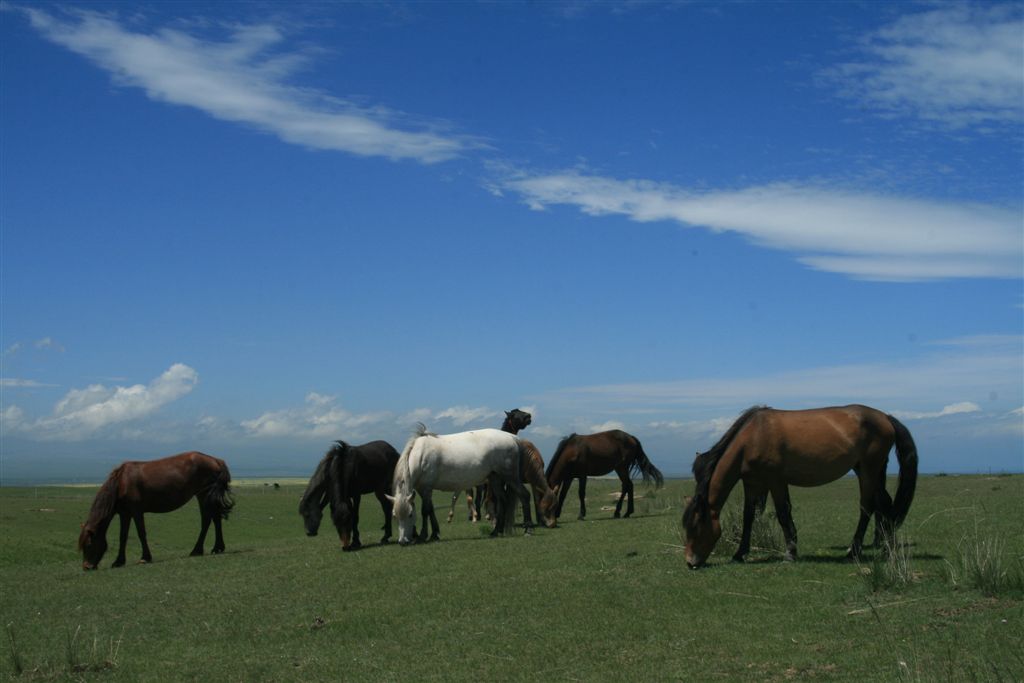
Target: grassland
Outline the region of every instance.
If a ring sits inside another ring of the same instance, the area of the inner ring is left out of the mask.
[[[225,528],[228,552],[221,556],[187,557],[199,525],[194,504],[176,513],[146,517],[155,563],[111,570],[112,551],[98,572],[82,572],[74,543],[95,489],[76,487],[0,488],[0,615],[4,628],[0,666],[7,680],[243,681],[320,680],[803,680],[1024,680],[1024,476],[923,477],[894,562],[868,559],[861,565],[841,561],[855,522],[856,482],[848,478],[824,488],[793,490],[801,558],[796,564],[779,562],[767,532],[746,565],[728,564],[732,548],[724,539],[706,570],[688,572],[682,557],[679,521],[681,501],[693,482],[669,481],[664,489],[639,499],[633,520],[611,519],[613,481],[590,482],[587,522],[576,522],[575,487],[560,528],[495,540],[460,516],[442,530],[442,542],[408,548],[371,546],[355,554],[343,554],[328,521],[318,538],[305,538],[296,509],[302,486],[287,482],[278,489],[251,481],[236,487],[237,508]],[[363,542],[375,543],[382,518],[371,498],[363,505]],[[978,559],[1001,562],[988,579],[973,569]],[[128,560],[140,554],[133,530]]]

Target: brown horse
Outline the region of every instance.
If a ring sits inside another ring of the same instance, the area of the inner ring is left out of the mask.
[[[554,528],[557,523],[556,509],[558,505],[557,493],[549,485],[545,475],[543,458],[534,444],[528,440],[519,438],[522,446],[521,473],[522,482],[517,493],[523,510],[524,526],[528,534],[534,525],[531,510],[531,501],[530,490],[525,487],[527,483],[533,491],[533,502],[536,507],[537,521],[542,523],[548,528]],[[488,486],[485,496],[486,506],[489,515],[494,518],[494,501]]]
[[[563,504],[574,478],[579,478],[580,521],[586,516],[585,498],[587,477],[604,475],[614,470],[622,481],[622,488],[613,517],[619,518],[623,501],[628,495],[628,503],[625,517],[629,517],[634,511],[632,474],[640,473],[645,483],[653,480],[658,488],[663,484],[663,475],[648,459],[638,439],[622,430],[612,430],[589,435],[572,434],[560,442],[547,468],[546,477],[550,486],[560,494],[555,517],[560,516]]]
[[[874,513],[884,536],[892,534],[908,513],[916,485],[918,456],[914,441],[905,426],[889,414],[861,405],[793,411],[776,410],[758,405],[745,411],[710,450],[697,456],[693,465],[697,491],[685,509],[682,521],[686,536],[685,562],[694,570],[705,563],[721,534],[720,513],[733,487],[742,479],[744,487],[743,528],[741,542],[732,560],[742,561],[749,550],[751,528],[757,503],[770,492],[787,545],[786,560],[796,559],[797,535],[792,517],[788,486],[818,486],[837,480],[852,469],[858,476],[860,492],[860,517],[847,557],[859,557],[870,516]],[[900,472],[894,501],[884,489],[889,450],[895,445]]]
[[[107,548],[106,533],[115,513],[120,517],[119,553],[112,566],[119,567],[125,564],[125,549],[131,521],[134,520],[143,552],[141,562],[147,563],[152,561],[144,524],[144,512],[162,513],[177,510],[195,496],[199,504],[202,522],[200,534],[190,555],[203,555],[205,539],[211,520],[215,528],[215,542],[211,552],[220,554],[225,549],[220,520],[226,519],[234,504],[230,494],[230,474],[225,461],[199,452],[189,452],[152,461],[126,461],[112,471],[94,499],[88,518],[82,526],[77,548],[83,553],[83,570],[96,569]]]

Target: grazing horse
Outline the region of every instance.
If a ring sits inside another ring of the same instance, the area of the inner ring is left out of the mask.
[[[362,494],[374,493],[380,503],[385,516],[384,535],[379,543],[386,544],[392,535],[391,503],[387,498],[399,453],[386,441],[376,441],[358,446],[351,446],[339,439],[321,460],[302,497],[299,507],[308,537],[317,535],[324,507],[330,502],[332,520],[337,530],[343,551],[354,551],[362,547],[358,527],[360,498]]]
[[[555,516],[560,516],[563,504],[574,478],[579,478],[579,494],[580,508],[578,519],[583,520],[586,515],[585,497],[587,477],[604,475],[614,470],[621,480],[622,488],[613,516],[619,519],[623,500],[629,497],[625,517],[629,517],[634,511],[632,474],[640,473],[645,483],[653,480],[657,488],[663,484],[663,475],[648,459],[638,439],[622,430],[612,430],[588,435],[571,434],[560,442],[548,466],[546,474],[548,483],[560,494]]]
[[[531,424],[532,418],[530,413],[517,408],[505,412],[505,419],[502,425],[501,430],[514,435]],[[469,522],[477,522],[481,516],[481,502],[485,497],[485,485],[480,485],[466,491],[466,498],[469,509]],[[453,492],[451,507],[447,519],[448,524],[453,519],[459,492]],[[540,514],[538,508],[538,519]]]
[[[194,497],[198,500],[201,516],[201,530],[191,555],[203,555],[206,536],[211,520],[215,528],[215,542],[211,552],[220,554],[225,548],[220,521],[227,518],[234,504],[230,491],[231,476],[225,461],[199,452],[188,452],[152,461],[126,461],[112,471],[96,495],[86,521],[81,527],[77,548],[83,553],[83,570],[96,569],[107,548],[106,534],[115,513],[120,517],[119,552],[112,566],[121,568],[126,562],[125,552],[131,521],[134,520],[142,549],[141,563],[152,562],[152,556],[147,540],[144,519],[145,512],[164,513],[178,509]]]
[[[710,450],[696,457],[693,467],[697,491],[684,510],[682,521],[686,536],[686,564],[695,570],[705,563],[721,534],[720,513],[733,487],[742,479],[744,488],[743,530],[740,545],[732,559],[741,562],[748,552],[756,502],[770,492],[785,539],[787,561],[797,557],[797,534],[792,517],[788,486],[818,486],[832,482],[852,470],[858,475],[860,494],[860,516],[847,557],[859,558],[867,525],[873,513],[884,535],[891,535],[907,515],[916,487],[918,457],[915,444],[907,428],[892,416],[861,404],[808,410],[784,411],[757,405],[744,412]],[[885,479],[889,453],[894,444],[900,469],[895,501],[885,491]]]
[[[407,444],[395,468],[392,502],[394,515],[399,525],[399,544],[411,543],[415,534],[414,501],[416,492],[422,496],[422,527],[419,540],[426,541],[428,518],[432,526],[431,540],[439,539],[439,528],[432,500],[433,489],[460,491],[486,481],[497,495],[495,525],[492,536],[512,531],[513,512],[520,480],[520,463],[525,454],[519,438],[497,429],[485,429],[440,436],[428,432],[422,423]]]
[[[536,506],[537,520],[549,528],[554,528],[558,522],[555,513],[558,503],[557,493],[549,486],[545,475],[543,458],[533,443],[525,439],[520,439],[524,455],[521,465],[521,483],[517,493],[523,512],[525,529],[528,534],[534,525],[531,512],[531,495],[525,484],[529,484],[533,491],[533,502]],[[493,497],[488,489],[485,499],[489,513],[493,516]]]

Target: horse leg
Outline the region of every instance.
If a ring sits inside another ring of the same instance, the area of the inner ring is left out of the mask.
[[[787,550],[783,558],[787,561],[795,561],[797,554],[797,532],[792,516],[792,508],[787,486],[783,484],[779,487],[772,490],[772,495],[777,517],[782,528]]]
[[[628,497],[627,511],[625,517],[627,518],[634,512],[633,493],[633,485],[629,475],[628,469],[618,468],[616,471],[620,479],[622,485],[620,493],[620,497],[617,502],[613,518],[619,518],[623,501]]]
[[[205,539],[213,516],[209,506],[200,498],[201,529],[197,540],[189,556],[202,556],[204,552]]]
[[[578,516],[578,520],[584,520],[586,515],[586,506],[585,501],[587,477],[582,475],[579,479],[579,492],[580,510]]]
[[[144,521],[143,511],[137,511],[132,513],[133,519],[135,523],[142,550],[141,563],[148,563],[152,562],[152,556],[148,545]]]
[[[459,494],[459,491],[455,491],[452,496],[450,510],[447,517],[447,523],[451,523],[453,519],[455,512],[456,507]]]
[[[343,551],[350,552],[362,548],[358,530],[359,508],[361,498],[361,494],[355,494],[351,501],[351,512],[352,518],[351,522],[352,526],[351,533],[352,540],[347,549],[343,547]]]
[[[122,567],[126,562],[126,545],[131,523],[131,519],[127,511],[123,511],[119,513],[120,528],[119,531],[119,553],[111,567]]]
[[[564,502],[568,494],[572,484],[573,478],[566,478],[561,482],[560,487],[558,503],[556,510],[556,517],[560,517],[563,507]]]
[[[534,526],[531,509],[531,495],[529,490],[524,484],[520,484],[518,494],[523,513],[523,525],[528,535]],[[539,515],[537,520],[540,521]]]
[[[472,489],[473,503],[471,514],[475,515],[472,521],[477,522],[483,518],[482,511],[483,503],[486,496],[486,485],[478,485]]]
[[[438,520],[435,513],[435,510],[431,496],[428,500],[425,496],[425,507],[429,507],[429,517],[432,527],[432,532],[429,538],[430,541],[435,541],[439,540],[439,532],[440,528]]]
[[[857,526],[849,549],[846,555],[847,559],[857,560],[861,555],[863,541],[871,516],[876,513],[876,502],[877,498],[875,482],[861,471],[860,466],[853,468],[858,477],[860,492],[860,513]],[[876,529],[876,542],[878,539],[878,533]],[[876,525],[878,520],[876,515]]]
[[[222,554],[225,550],[225,545],[222,528],[223,515],[218,512],[213,514],[213,522],[215,533],[215,542],[211,552],[213,554]]]
[[[386,498],[384,488],[374,492],[381,505],[384,515],[385,523],[383,529],[385,533],[379,544],[383,545],[389,543],[392,533],[392,503]]]
[[[743,562],[750,549],[750,541],[753,522],[757,514],[764,506],[764,491],[759,489],[744,481],[744,495],[743,524],[740,544],[732,559],[735,562]]]

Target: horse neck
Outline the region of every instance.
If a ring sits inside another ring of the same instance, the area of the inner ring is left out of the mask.
[[[708,504],[716,512],[720,512],[733,489],[740,479],[742,463],[742,448],[729,447],[718,462],[711,476],[708,491]]]
[[[525,481],[535,488],[545,491],[550,488],[544,473],[539,454],[532,445],[523,444],[524,453],[523,458],[522,474]]]
[[[124,466],[122,465],[112,471],[97,493],[84,526],[105,533],[115,513],[115,508],[119,493],[120,482]]]
[[[514,435],[518,434],[519,430],[518,428],[514,427],[510,419],[512,418],[506,417],[501,427],[502,432],[503,431]]]
[[[328,468],[331,456],[325,456],[321,461],[310,480],[300,502],[300,509],[305,509],[310,505],[310,501],[315,500],[322,508],[326,501],[323,495],[328,483]]]

